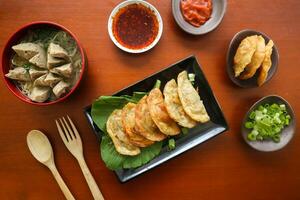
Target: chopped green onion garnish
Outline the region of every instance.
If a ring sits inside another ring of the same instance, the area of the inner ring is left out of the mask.
[[[256,136],[254,134],[250,133],[249,135],[248,133],[248,140],[253,141],[257,140],[256,139]]]
[[[168,140],[168,146],[169,150],[171,150],[175,149],[176,145],[175,140],[172,138]]]
[[[195,81],[195,74],[193,73],[189,73],[188,76],[189,80],[191,81]]]
[[[254,119],[255,117],[255,112],[252,111],[249,116],[250,119]]]
[[[31,64],[27,63],[26,62],[23,66],[24,70],[25,69],[28,73],[31,67]]]
[[[193,73],[189,73],[188,76],[189,81],[193,84],[194,84],[195,80],[195,74]]]
[[[181,129],[181,130],[184,135],[188,134],[189,129],[184,127],[182,128]]]
[[[245,127],[249,129],[253,128],[253,123],[249,121],[245,123]]]
[[[279,105],[275,103],[271,105],[267,104],[261,105],[255,110],[250,113],[248,117],[248,121],[246,121],[244,125],[246,129],[251,129],[247,137],[249,141],[255,141],[271,139],[275,142],[280,142],[280,138],[282,129],[290,124],[291,116],[287,113],[286,109],[286,105],[282,104]]]
[[[286,108],[287,107],[283,104],[280,105],[281,110],[285,110]]]
[[[153,88],[160,88],[161,84],[161,81],[158,79],[157,79],[155,84]]]

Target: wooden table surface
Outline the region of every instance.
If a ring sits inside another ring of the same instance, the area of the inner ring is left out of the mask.
[[[53,145],[57,167],[76,199],[93,199],[77,163],[66,149],[57,132],[54,119],[67,114],[73,117],[81,133],[84,144],[84,151],[87,163],[106,199],[124,200],[145,199],[266,199],[278,200],[285,199],[293,200],[300,199],[300,136],[297,132],[294,138],[283,150],[272,153],[260,153],[248,147],[242,139],[240,131],[242,118],[250,106],[261,97],[271,94],[277,94],[285,98],[290,102],[298,116],[300,108],[300,75],[298,71],[300,66],[300,11],[300,1],[296,0],[237,0],[229,0],[225,16],[221,24],[215,31],[203,36],[192,36],[185,33],[177,26],[172,16],[170,0],[149,0],[160,12],[164,22],[164,32],[159,44],[149,52],[139,55],[130,55],[119,50],[110,40],[107,31],[107,20],[112,9],[121,0],[82,0],[70,1],[66,0],[46,1],[0,0],[0,43],[1,51],[9,36],[21,26],[32,21],[47,20],[59,23],[71,30],[79,39],[86,51],[88,59],[88,68],[80,86],[71,97],[62,103],[47,107],[38,107],[26,104],[18,100],[6,87],[2,78],[0,82],[0,199],[7,200],[23,199],[38,200],[65,199],[49,171],[32,157],[26,145],[26,134],[32,129],[39,129],[45,132]],[[220,103],[230,126],[230,130],[178,157],[125,184],[120,183],[113,172],[106,168],[99,155],[99,145],[81,110],[100,95],[108,95],[165,67],[191,54],[196,55],[217,98]],[[280,57],[279,68],[274,78],[262,88],[242,89],[233,85],[227,76],[225,68],[227,47],[234,34],[246,28],[252,28],[266,33],[274,40],[279,49]]]

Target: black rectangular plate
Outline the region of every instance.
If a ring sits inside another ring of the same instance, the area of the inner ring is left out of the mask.
[[[167,146],[164,146],[160,154],[148,163],[140,167],[133,169],[125,169],[114,171],[121,182],[125,182],[155,167],[180,154],[213,137],[229,129],[221,109],[213,93],[195,56],[191,56],[176,63],[165,69],[142,80],[114,94],[114,96],[125,95],[132,95],[133,92],[138,91],[143,91],[147,92],[152,89],[157,79],[161,80],[163,87],[169,80],[173,79],[177,80],[177,75],[184,70],[188,71],[188,73],[193,73],[196,75],[195,80],[195,87],[199,87],[199,93],[209,115],[212,120],[204,124],[199,124],[195,127],[189,130],[187,135],[176,140],[176,147],[173,151],[168,151]],[[102,133],[101,131],[93,121],[91,115],[91,106],[89,106],[84,109],[85,114],[100,142]]]

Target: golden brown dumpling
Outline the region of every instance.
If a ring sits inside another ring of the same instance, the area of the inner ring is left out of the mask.
[[[166,134],[165,136],[158,128],[155,124],[151,117],[147,103],[146,98],[147,100],[147,95],[145,95],[138,103],[136,106],[135,113],[135,130],[140,134],[149,140],[154,141],[160,141],[166,138]]]
[[[257,35],[252,35],[254,36],[249,36],[244,39],[243,39],[238,48],[234,57],[234,67],[235,77],[237,77],[243,72],[245,68],[251,61],[253,55],[256,50],[257,42]]]
[[[185,127],[190,128],[194,127],[197,123],[197,122],[188,116],[185,112],[179,98],[178,93],[178,87],[176,82],[173,78],[172,80],[168,81],[165,86],[163,92],[165,98],[164,100],[167,111],[170,117],[174,120],[181,126]]]
[[[141,147],[145,147],[150,145],[153,144],[153,141],[151,141],[140,135],[135,129],[135,110],[136,104],[132,103],[129,103],[125,105],[122,110],[122,121],[125,132],[128,136],[130,140],[131,143],[137,146]]]
[[[122,110],[118,110],[113,111],[111,115],[109,117],[107,121],[106,126],[107,131],[113,142],[117,152],[118,152],[123,155],[127,155],[132,156],[138,155],[140,153],[140,149],[130,143],[128,138],[124,132],[124,129],[122,125]]]
[[[257,47],[255,52],[253,55],[252,59],[250,63],[246,68],[244,72],[243,72],[239,78],[244,80],[253,77],[257,70],[261,65],[265,57],[265,41],[263,37],[262,36],[258,36],[257,41]]]
[[[269,71],[272,65],[271,55],[272,55],[273,46],[274,44],[272,40],[270,40],[266,46],[265,51],[265,57],[261,67],[257,81],[258,85],[261,86],[265,81],[268,75],[268,71]]]
[[[193,86],[189,80],[187,76],[187,73],[188,72],[184,71],[179,74],[177,79],[178,87],[178,95],[184,110],[193,120],[204,123],[210,120],[210,118],[200,97],[198,93]]]
[[[180,129],[179,127],[174,120],[170,118],[167,111],[165,106],[164,101],[163,95],[159,88],[155,88],[150,91],[150,92],[147,98],[147,102],[150,113],[151,116],[154,122],[160,130],[160,131],[166,135],[176,135],[180,133]]]

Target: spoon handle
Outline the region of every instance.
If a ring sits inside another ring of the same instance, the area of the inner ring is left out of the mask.
[[[56,167],[54,166],[56,165],[52,165],[50,166],[49,167],[49,168],[58,184],[60,187],[64,195],[67,200],[75,200],[75,199],[69,189],[66,185],[58,171]]]

